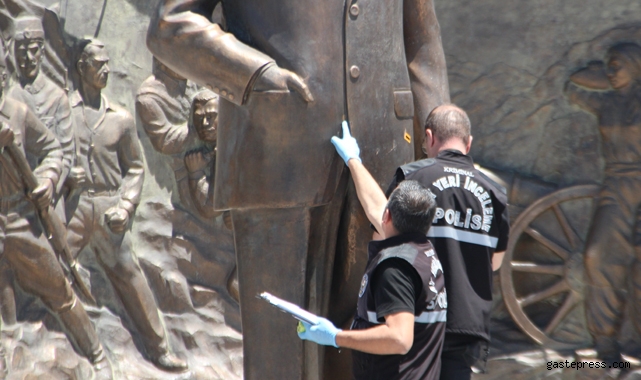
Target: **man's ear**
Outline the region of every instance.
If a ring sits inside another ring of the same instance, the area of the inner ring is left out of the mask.
[[[434,141],[433,134],[431,130],[432,129],[427,128],[425,131],[426,138],[425,139],[426,143],[426,147],[430,147],[434,145]]]
[[[383,214],[383,216],[382,220],[384,224],[391,223],[392,219],[392,217],[389,209],[387,208],[386,208]]]
[[[79,60],[76,64],[76,68],[78,73],[80,77],[82,77],[84,73],[84,62],[81,60]]]
[[[473,137],[474,136],[470,135],[468,141],[468,143],[466,145],[466,150],[465,154],[468,154],[471,149]]]

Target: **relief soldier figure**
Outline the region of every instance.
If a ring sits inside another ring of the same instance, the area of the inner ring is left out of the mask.
[[[565,90],[570,102],[593,114],[597,117],[602,140],[602,151],[606,165],[604,181],[598,199],[598,205],[588,237],[585,256],[585,264],[587,279],[586,309],[588,328],[594,339],[599,358],[609,363],[622,360],[617,339],[627,299],[633,302],[634,316],[641,314],[641,208],[641,107],[641,47],[633,43],[623,43],[611,47],[608,52],[607,68],[595,63],[573,74]],[[641,333],[641,318],[635,317],[633,321],[637,330]],[[633,295],[627,295],[628,280],[632,282]]]
[[[65,91],[56,85],[41,69],[41,64],[44,53],[44,30],[40,19],[33,16],[23,16],[15,20],[14,49],[14,55],[17,67],[18,81],[8,92],[8,96],[26,104],[45,126],[55,134],[63,150],[63,170],[56,194],[59,196],[70,169],[74,153],[73,134],[71,123],[71,114],[68,99]]]
[[[348,178],[341,161],[327,141],[339,132],[342,119],[349,119],[354,136],[366,146],[364,159],[382,186],[396,167],[413,160],[413,118],[421,126],[432,108],[449,99],[445,61],[432,0],[406,0],[392,3],[379,0],[359,2],[301,0],[249,0],[224,2],[225,30],[208,20],[219,0],[163,0],[151,20],[147,40],[151,52],[178,74],[206,86],[221,96],[218,135],[216,170],[214,186],[214,207],[218,210],[231,210],[238,267],[244,347],[244,375],[246,379],[279,378],[287,379],[320,378],[323,366],[323,350],[304,344],[290,331],[291,321],[270,310],[255,295],[266,290],[320,314],[327,315],[339,224],[342,220],[337,282],[350,286],[335,289],[332,305],[344,308],[332,318],[342,326],[354,313],[353,299],[358,290],[360,268],[349,268],[357,260],[364,265],[366,243],[371,237],[371,230]]]
[[[152,66],[153,74],[144,81],[138,89],[135,106],[137,114],[148,137],[154,149],[160,153],[172,156],[170,164],[171,168],[174,172],[178,194],[174,194],[174,204],[179,200],[184,206],[190,207],[190,200],[186,178],[187,174],[182,159],[185,152],[195,144],[194,136],[189,133],[189,120],[192,99],[197,91],[197,86],[192,82],[182,77],[154,58]]]
[[[213,138],[210,132],[205,139],[199,139],[203,119],[194,120],[194,128],[189,127],[190,117],[195,107],[199,107],[200,101],[193,100],[198,87],[192,82],[182,77],[154,58],[153,63],[153,74],[142,83],[138,90],[136,98],[136,111],[143,127],[154,149],[160,153],[168,156],[170,166],[174,173],[176,189],[172,194],[173,211],[172,216],[172,233],[194,244],[195,250],[191,256],[193,264],[205,265],[209,274],[202,276],[195,266],[188,269],[183,265],[183,272],[191,282],[228,292],[231,303],[237,303],[237,285],[234,281],[235,258],[215,250],[202,250],[203,243],[207,246],[215,245],[221,234],[230,235],[229,229],[222,228],[214,233],[212,229],[218,228],[213,219],[221,213],[215,213],[212,202],[205,206],[200,198],[192,196],[190,181],[184,159],[185,153],[200,145],[207,146],[215,145],[215,124]],[[214,109],[217,116],[217,103]]]
[[[28,108],[25,104],[7,97],[5,91],[7,77],[4,53],[0,50],[0,145],[3,149],[0,155],[0,252],[9,265],[22,289],[39,297],[48,308],[57,315],[59,320],[80,351],[94,366],[98,373],[107,378],[111,378],[111,368],[91,322],[68,282],[39,221],[35,201],[38,208],[48,207],[51,202],[62,171],[62,150],[53,133],[46,128]],[[22,175],[9,151],[14,148],[21,154],[25,154],[38,164],[33,171],[40,184],[27,198]]]
[[[187,152],[184,159],[185,165],[188,172],[188,183],[190,196],[195,207],[200,216],[208,220],[212,220],[222,214],[225,230],[231,231],[232,227],[231,217],[228,211],[222,212],[214,210],[213,199],[213,184],[215,169],[218,120],[218,110],[219,100],[218,95],[208,90],[203,90],[194,97],[192,109],[192,126],[202,146]],[[235,301],[239,302],[238,282],[235,262],[229,263],[218,258],[217,263],[222,271],[228,275],[225,279],[228,293]]]
[[[206,146],[187,152],[184,159],[186,168],[188,172],[190,194],[197,210],[204,217],[210,219],[215,217],[221,213],[214,210],[213,201],[213,186],[209,186],[215,172],[215,168],[218,116],[218,97],[215,93],[205,90],[196,95],[193,101],[193,108],[192,113],[193,127],[199,139]],[[206,171],[209,167],[210,171],[210,176],[208,177]]]
[[[80,44],[80,58],[77,64],[80,81],[79,89],[70,95],[77,157],[78,176],[84,176],[81,187],[75,191],[75,197],[67,200],[68,227],[68,240],[74,255],[79,254],[85,246],[92,250],[142,338],[149,358],[159,368],[170,371],[185,371],[188,365],[171,353],[164,327],[151,290],[139,266],[133,256],[130,228],[136,206],[139,202],[142,188],[144,171],[140,146],[133,117],[125,110],[109,103],[106,97],[100,93],[106,87],[109,71],[108,63],[109,59],[103,44],[96,40],[83,40]]]
[[[14,25],[13,48],[18,78],[17,82],[9,89],[7,96],[15,99],[25,104],[47,128],[53,132],[62,146],[63,154],[63,164],[62,171],[54,197],[54,205],[60,216],[64,218],[64,200],[62,196],[62,190],[71,166],[74,150],[69,102],[66,93],[46,76],[41,67],[44,51],[45,33],[40,19],[33,16],[23,16],[16,19]],[[16,308],[12,281],[13,275],[7,267],[6,262],[1,261],[2,273],[0,277],[0,291],[2,302],[2,316],[8,324],[16,323]]]

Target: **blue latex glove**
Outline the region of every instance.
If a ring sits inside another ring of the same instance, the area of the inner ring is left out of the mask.
[[[308,340],[322,345],[338,347],[336,343],[336,334],[342,330],[337,328],[328,320],[324,318],[319,318],[320,323],[316,325],[311,325],[305,322],[300,321],[297,330],[299,338],[304,340]]]
[[[342,121],[343,138],[341,139],[336,136],[332,137],[331,140],[332,143],[335,147],[338,153],[344,161],[346,165],[349,160],[353,158],[359,160],[357,161],[362,162],[360,158],[360,149],[357,142],[355,138],[352,137],[349,131],[348,122],[346,121]]]

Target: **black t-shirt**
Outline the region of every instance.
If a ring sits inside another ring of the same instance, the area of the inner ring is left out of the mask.
[[[372,285],[376,306],[377,319],[384,319],[385,316],[400,312],[408,312],[414,314],[415,310],[416,297],[422,293],[422,282],[420,277],[412,265],[403,259],[397,258],[390,258],[378,265],[374,272],[372,280]]]
[[[437,255],[427,237],[420,232],[395,236],[381,241],[371,241],[368,247],[369,260],[362,280],[357,307],[356,317],[352,326],[353,330],[366,329],[385,323],[385,317],[400,312],[409,312],[414,315],[414,337],[412,347],[405,355],[377,355],[356,351],[352,353],[354,378],[361,380],[410,380],[419,379],[426,380],[437,379],[440,371],[440,355],[444,337],[447,302],[442,267]]]

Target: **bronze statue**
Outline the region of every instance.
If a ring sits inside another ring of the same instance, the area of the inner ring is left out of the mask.
[[[218,95],[208,90],[203,90],[194,97],[192,109],[192,127],[203,146],[189,151],[185,155],[184,161],[188,174],[188,184],[192,202],[200,216],[208,220],[212,220],[222,214],[225,229],[231,231],[232,227],[231,217],[229,211],[221,212],[215,210],[213,206],[213,184],[215,169],[218,120],[218,110],[219,100]],[[232,264],[226,282],[227,290],[230,296],[237,302],[239,301],[238,283],[236,266]],[[221,267],[223,263],[218,260]]]
[[[56,211],[64,220],[64,198],[62,197],[63,187],[70,169],[74,151],[69,102],[66,93],[45,75],[41,67],[44,51],[44,43],[45,33],[40,18],[33,16],[21,16],[14,21],[13,49],[18,79],[9,90],[7,96],[26,104],[29,108],[47,128],[55,134],[63,149],[63,164],[61,176],[54,197],[54,203]],[[2,316],[8,324],[16,324],[16,307],[13,286],[13,274],[8,268],[6,261],[2,259],[0,266],[2,273],[0,277],[0,293]],[[34,161],[31,166],[37,165]]]
[[[597,61],[572,75],[565,89],[569,101],[597,117],[602,139],[601,149],[606,163],[605,176],[598,199],[598,205],[588,237],[585,256],[585,264],[587,279],[586,309],[588,328],[593,337],[599,358],[607,362],[622,361],[617,339],[627,299],[632,303],[635,327],[641,334],[641,300],[639,293],[641,286],[641,251],[638,247],[641,200],[641,99],[641,47],[633,43],[623,43],[611,47],[608,52],[607,69]],[[628,280],[632,282],[635,294],[626,295]]]
[[[3,257],[8,263],[22,289],[39,297],[48,308],[58,316],[59,320],[82,354],[92,363],[99,377],[111,378],[111,368],[91,322],[82,304],[78,300],[72,290],[37,218],[37,208],[47,207],[51,202],[62,171],[62,150],[53,133],[47,129],[23,103],[7,97],[5,91],[7,76],[3,52],[0,48],[0,145],[3,149],[0,155],[1,176],[0,181],[0,216],[2,228],[0,248]],[[24,191],[26,187],[11,152],[31,156],[31,161],[40,163],[32,170],[39,182],[39,186],[29,193],[29,199]]]
[[[33,16],[23,16],[15,20],[14,49],[14,55],[17,67],[18,81],[9,89],[8,96],[26,104],[45,126],[54,132],[63,149],[63,170],[57,190],[57,196],[59,196],[70,169],[74,154],[73,133],[71,123],[71,113],[67,96],[64,90],[57,86],[41,69],[41,64],[44,53],[44,30],[40,19]]]
[[[213,218],[221,213],[214,210],[213,203],[213,186],[209,186],[215,172],[215,150],[217,141],[218,109],[218,96],[213,92],[206,90],[196,95],[193,102],[192,112],[193,128],[201,142],[206,143],[205,147],[187,152],[184,159],[186,168],[188,172],[190,194],[198,212],[205,218]],[[207,178],[206,171],[207,167],[211,168],[209,178]]]
[[[291,328],[291,321],[255,298],[259,292],[268,291],[320,314],[327,315],[339,224],[341,233],[338,244],[336,287],[333,294],[334,321],[343,326],[354,312],[353,302],[362,269],[352,267],[356,261],[364,265],[366,243],[372,235],[365,217],[341,162],[327,141],[339,132],[341,120],[348,119],[354,136],[366,146],[364,159],[380,184],[386,183],[396,167],[414,159],[414,144],[413,119],[421,126],[433,107],[449,99],[445,61],[432,0],[407,0],[391,3],[379,0],[365,2],[246,0],[224,3],[226,30],[208,20],[219,0],[163,0],[151,20],[147,40],[151,53],[176,72],[221,95],[213,206],[218,210],[231,210],[236,247],[244,341],[245,379],[281,378],[285,379],[320,378],[323,366],[323,352],[298,340]]]
[[[193,197],[190,188],[190,181],[183,157],[188,152],[199,146],[198,150],[208,145],[207,151],[214,148],[210,145],[215,143],[215,133],[212,142],[210,137],[201,138],[199,133],[202,120],[194,120],[195,128],[190,122],[190,116],[199,102],[192,103],[198,87],[193,83],[182,77],[154,58],[153,63],[153,74],[142,83],[137,92],[136,101],[136,110],[146,134],[155,150],[166,156],[175,180],[170,184],[163,184],[172,190],[172,233],[181,237],[198,247],[203,245],[208,246],[219,243],[220,234],[211,232],[216,226],[213,219],[221,214],[213,212],[213,203],[205,206],[198,197]],[[198,268],[182,266],[183,272],[191,282],[208,286],[229,294],[231,303],[238,303],[237,288],[234,273],[235,257],[223,257],[215,250],[207,249],[203,251],[198,248],[198,254],[192,255],[192,261],[208,271],[207,275],[201,275]],[[222,235],[231,233],[223,228],[219,231]]]
[[[151,290],[138,264],[134,259],[130,231],[133,215],[140,198],[144,172],[140,145],[133,117],[125,110],[109,103],[101,90],[106,87],[109,71],[109,58],[103,44],[96,40],[82,40],[79,46],[80,57],[77,63],[77,69],[81,80],[79,88],[70,95],[77,155],[78,176],[84,176],[84,182],[67,202],[68,228],[68,241],[74,254],[78,255],[84,247],[90,247],[141,336],[150,359],[157,367],[169,371],[185,371],[188,364],[171,353],[164,328]]]

